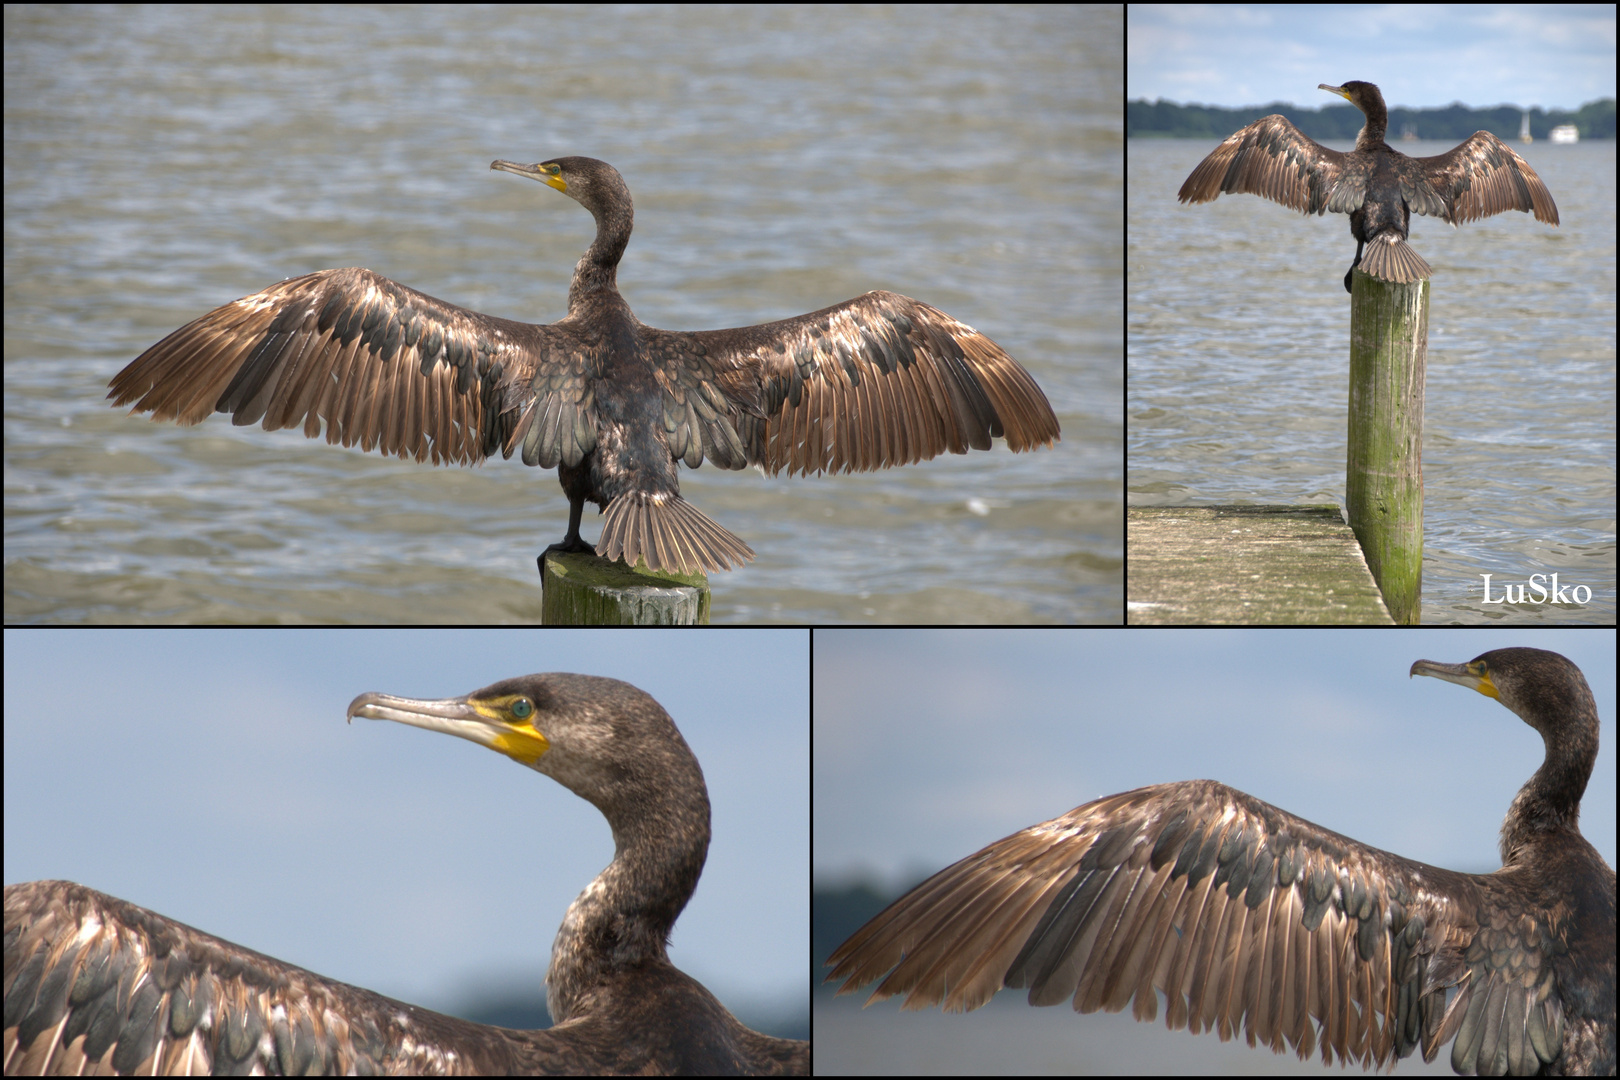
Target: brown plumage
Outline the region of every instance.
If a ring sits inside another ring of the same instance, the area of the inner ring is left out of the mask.
[[[1140,1021],[1157,1017],[1162,993],[1167,1026],[1217,1034],[1324,1059],[1383,1066],[1418,1049],[1431,1061],[1448,1040],[1457,1072],[1614,1072],[1615,876],[1576,826],[1580,800],[1597,756],[1598,714],[1583,675],[1564,656],[1535,649],[1502,649],[1458,665],[1418,661],[1411,671],[1465,684],[1499,700],[1544,736],[1546,759],[1514,800],[1501,833],[1502,870],[1482,876],[1442,870],[1363,845],[1211,780],[1161,784],[1102,799],[997,842],[928,879],[866,924],[827,960],[844,993],[878,980],[871,1001],[903,994],[903,1008],[975,1009],[1002,987],[1027,988],[1032,1005],[1071,1000],[1077,1012],[1131,1008]]]
[[[315,438],[325,420],[327,441],[435,463],[473,464],[497,452],[545,468],[556,467],[571,508],[567,535],[547,551],[593,551],[579,533],[584,502],[594,502],[607,514],[596,553],[657,569],[724,570],[753,558],[751,547],[680,498],[676,463],[795,473],[874,470],[989,446],[999,436],[1016,452],[1050,444],[1060,437],[1055,414],[1030,374],[990,339],[930,305],[882,290],[783,321],[726,330],[674,332],[640,324],[616,288],[616,270],[631,235],[634,207],[618,171],[594,158],[569,157],[527,166],[498,160],[491,167],[538,180],[576,199],[596,217],[597,236],[574,270],[567,317],[554,324],[525,324],[459,308],[360,268],[329,270],[291,279],[211,311],[150,348],[113,378],[109,398],[159,419],[194,424],[216,411],[270,430],[298,426]]]
[[[543,773],[595,805],[609,821],[616,846],[612,862],[571,905],[554,942],[545,986],[554,1027],[537,1031],[508,1030],[445,1016],[310,973],[79,885],[54,880],[9,886],[5,889],[4,1044],[6,1074],[156,1073],[651,1074],[809,1074],[809,1044],[767,1036],[744,1027],[702,985],[669,963],[665,947],[673,925],[697,885],[710,839],[709,802],[700,767],[669,716],[650,696],[622,681],[548,673],[506,680],[461,698],[431,702],[365,693],[350,703],[348,716],[391,720],[467,738]],[[534,933],[519,899],[506,898],[489,908],[513,919],[513,933]]]
[[[1344,97],[1361,110],[1366,118],[1353,152],[1334,151],[1309,139],[1282,115],[1266,116],[1229,137],[1196,167],[1178,192],[1180,203],[1207,203],[1222,193],[1253,193],[1307,214],[1348,213],[1358,252],[1344,280],[1348,292],[1357,266],[1372,276],[1399,283],[1430,277],[1430,267],[1407,243],[1410,213],[1437,216],[1454,225],[1511,210],[1533,212],[1537,220],[1557,226],[1560,220],[1552,197],[1535,171],[1499,138],[1481,130],[1443,155],[1411,159],[1385,143],[1388,113],[1378,86],[1353,80],[1339,87],[1322,84],[1318,87]]]

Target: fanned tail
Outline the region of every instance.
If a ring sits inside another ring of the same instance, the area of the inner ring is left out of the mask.
[[[1432,272],[1430,267],[1402,237],[1392,232],[1386,232],[1369,240],[1359,268],[1370,275],[1390,282],[1410,282],[1430,277]]]
[[[751,547],[676,494],[633,492],[616,497],[606,509],[602,534],[595,550],[600,557],[623,560],[632,567],[642,559],[649,569],[692,573],[700,571],[724,571],[744,564],[755,556]]]

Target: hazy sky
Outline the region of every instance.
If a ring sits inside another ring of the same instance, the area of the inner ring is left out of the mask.
[[[613,857],[612,837],[600,812],[558,784],[473,743],[397,724],[344,720],[348,701],[365,690],[431,698],[457,696],[513,675],[568,670],[625,679],[653,695],[670,713],[703,766],[712,801],[714,838],[696,895],[674,928],[671,959],[729,1003],[753,996],[779,1004],[805,992],[804,944],[808,919],[808,664],[805,632],[427,631],[152,631],[8,631],[5,636],[5,882],[51,877],[75,880],[290,963],[414,1003],[442,1007],[498,978],[538,987],[566,906]]]
[[[1459,102],[1474,108],[1505,104],[1572,109],[1596,99],[1615,96],[1616,65],[1614,5],[1484,6],[1460,5],[1131,5],[1128,9],[1127,98],[1238,107],[1288,103],[1311,107],[1339,102],[1316,87],[1359,79],[1378,84],[1390,106],[1437,107]]]
[[[1501,705],[1461,686],[1407,675],[1416,658],[1460,663],[1492,648],[1523,644],[1562,652],[1583,669],[1599,702],[1602,754],[1584,803],[1582,829],[1612,865],[1615,858],[1614,633],[1591,631],[1421,629],[1396,633],[1329,630],[1133,631],[820,631],[816,632],[813,855],[817,879],[875,873],[893,885],[939,869],[1003,836],[1102,796],[1153,783],[1200,778],[1220,780],[1335,831],[1407,856],[1459,870],[1495,869],[1498,826],[1513,796],[1542,760],[1540,737]]]

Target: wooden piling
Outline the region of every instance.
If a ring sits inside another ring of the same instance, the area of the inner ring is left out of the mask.
[[[1423,530],[1423,493],[1421,461],[1429,288],[1428,279],[1405,284],[1383,281],[1356,270],[1352,278],[1346,505],[1348,519],[1395,623],[1410,626],[1420,621]]]
[[[542,623],[548,625],[708,625],[711,593],[703,573],[689,574],[648,570],[642,561],[633,570],[621,560],[611,560],[588,552],[544,555],[538,559],[543,588]]]

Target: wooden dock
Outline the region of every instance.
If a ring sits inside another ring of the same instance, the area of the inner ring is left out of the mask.
[[[1393,625],[1355,537],[1336,505],[1219,505],[1215,506],[1129,508],[1127,516],[1127,623],[1134,625],[1287,624],[1296,625]]]

